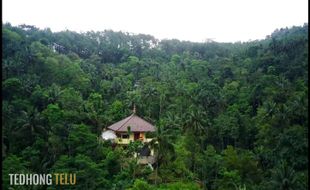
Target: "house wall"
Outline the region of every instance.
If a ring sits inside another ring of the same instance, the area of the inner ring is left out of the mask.
[[[116,133],[118,137],[116,140],[116,143],[119,144],[128,144],[132,141],[134,141],[134,132],[129,135],[129,138],[122,138],[121,136],[124,134],[129,134],[125,132],[123,133]],[[143,143],[144,142],[149,142],[153,139],[150,138],[146,139],[146,137],[145,132],[140,132],[139,139],[141,139]]]
[[[138,163],[141,164],[153,164],[155,161],[155,154],[154,149],[149,147],[150,149],[150,155],[148,156],[140,156],[138,159]],[[129,134],[127,133],[119,133],[117,134],[118,138],[116,139],[116,143],[120,145],[127,145],[132,141],[134,141],[134,132],[132,132],[129,136],[129,138],[121,138],[121,135],[124,134]],[[144,132],[141,132],[139,136],[140,140],[141,138],[143,143],[149,142],[153,139],[150,138],[146,138],[146,136]],[[136,158],[138,157],[137,153],[135,153],[134,156]]]
[[[142,133],[141,131],[140,135],[140,139],[144,140],[145,138],[145,133]]]

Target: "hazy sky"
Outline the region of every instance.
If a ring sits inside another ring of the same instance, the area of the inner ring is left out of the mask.
[[[45,28],[49,27],[53,31],[59,31],[67,29],[79,32],[84,31],[102,31],[106,29],[119,30],[128,32],[150,34],[159,39],[167,38],[169,39],[173,38],[201,42],[209,38],[219,42],[228,42],[243,41],[261,39],[270,34],[277,28],[286,27],[308,23],[308,0],[2,0],[3,23],[9,22],[13,25],[25,24],[34,25],[40,28]]]

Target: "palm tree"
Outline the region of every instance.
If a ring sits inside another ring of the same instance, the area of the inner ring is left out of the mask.
[[[204,140],[207,133],[206,129],[207,129],[205,125],[207,124],[207,115],[202,111],[197,106],[191,105],[188,110],[188,112],[184,113],[183,116],[184,125],[183,130],[187,133],[188,139],[189,137],[192,141],[193,145],[192,147],[190,152],[191,152],[190,156],[191,160],[191,167],[190,165],[191,170],[195,172],[197,168],[197,152],[199,149],[203,150],[204,148]],[[193,146],[197,143],[198,146]],[[195,151],[194,147],[198,147],[197,148]]]
[[[165,163],[169,161],[169,159],[167,158],[169,154],[173,157],[175,153],[174,151],[174,147],[171,141],[172,138],[170,133],[165,128],[165,127],[159,125],[158,127],[157,125],[157,129],[155,133],[155,138],[151,139],[153,140],[149,142],[149,145],[154,148],[156,152],[157,162],[161,163]]]
[[[195,134],[203,132],[203,131],[205,128],[204,124],[207,118],[207,115],[202,111],[195,106],[193,105],[192,104],[189,108],[188,112],[186,112],[183,114],[184,126],[184,131],[192,130]]]
[[[4,146],[4,154],[7,151],[11,150],[12,143],[10,143],[10,140],[13,139],[13,135],[14,127],[13,123],[14,119],[14,111],[13,106],[8,103],[7,101],[3,101],[2,108],[2,124],[3,128],[2,132],[3,132],[2,138],[2,142]]]
[[[175,158],[175,152],[174,147],[171,141],[171,135],[165,127],[164,127],[160,124],[159,126],[158,124],[155,134],[155,138],[151,139],[153,140],[149,142],[150,147],[154,149],[155,150],[156,160],[156,175],[155,184],[158,174],[158,169],[161,164],[165,164]]]
[[[205,135],[207,135],[207,128],[209,124],[208,122],[206,113],[197,107],[192,105],[189,107],[189,111],[183,114],[183,121],[184,125],[183,130],[188,133],[193,135],[202,137]],[[204,145],[203,142],[203,138],[200,138],[200,147],[202,150]]]
[[[55,103],[58,99],[62,92],[60,87],[54,83],[53,83],[48,90],[48,102],[51,103]]]
[[[33,142],[36,134],[39,134],[45,136],[47,135],[47,132],[45,128],[41,125],[42,119],[42,117],[38,111],[37,108],[31,107],[29,107],[27,111],[21,111],[21,115],[18,120],[18,123],[20,123],[21,127],[17,129],[16,134],[29,134],[31,141],[32,142]],[[22,133],[25,132],[27,133]]]
[[[295,172],[294,169],[289,166],[288,165],[286,162],[280,162],[280,163],[273,171],[273,177],[271,181],[272,186],[273,184],[274,189],[285,190],[291,190],[296,189],[296,187],[298,184],[297,177]]]

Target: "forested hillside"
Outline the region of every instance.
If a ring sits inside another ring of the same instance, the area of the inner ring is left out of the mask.
[[[241,43],[220,43],[214,42],[198,43],[175,40],[157,40],[154,36],[111,31],[79,33],[69,31],[53,32],[49,29],[42,30],[32,26],[24,25],[16,27],[7,23],[2,25],[2,133],[2,157],[4,190],[9,188],[9,173],[40,173],[69,172],[77,174],[77,185],[62,187],[68,189],[146,190],[150,189],[227,190],[244,189],[242,190],[308,189],[308,25],[276,30],[264,40]],[[158,160],[153,170],[148,166],[138,165],[132,155],[138,147],[134,144],[125,150],[120,147],[112,147],[110,143],[101,141],[100,134],[105,127],[131,114],[134,103],[137,108],[137,114],[156,125],[157,130],[154,136],[158,142]],[[53,189],[56,187],[38,186],[35,189]],[[15,189],[31,189],[31,187],[16,186]]]

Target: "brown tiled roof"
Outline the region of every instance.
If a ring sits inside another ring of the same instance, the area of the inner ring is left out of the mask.
[[[155,131],[155,127],[151,124],[138,116],[135,114],[133,114],[128,117],[109,126],[108,129],[110,129],[114,131],[123,132],[127,132],[129,127],[132,132],[153,132]]]

